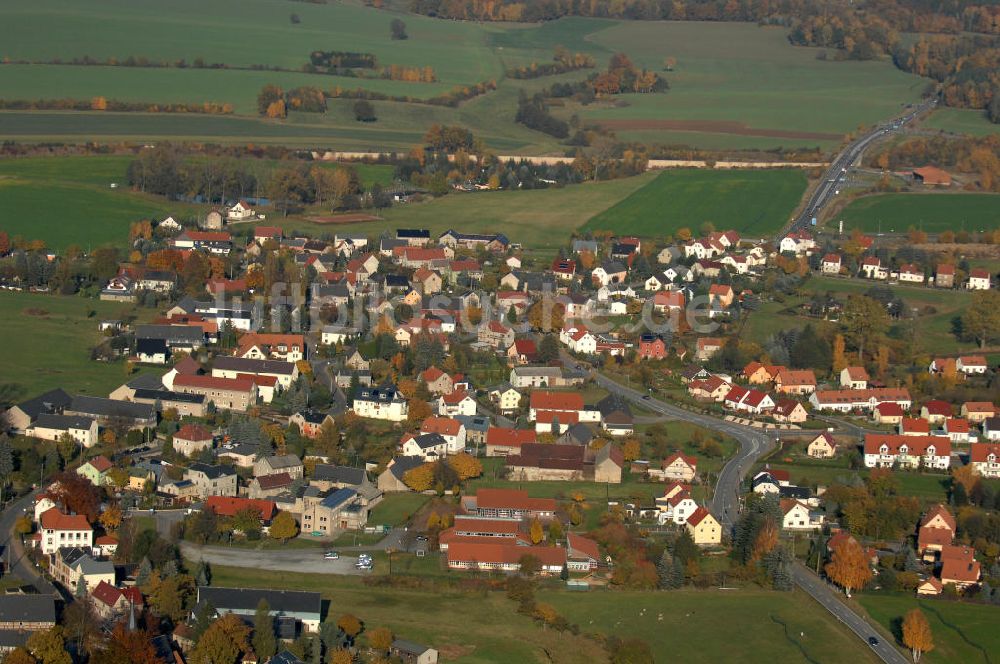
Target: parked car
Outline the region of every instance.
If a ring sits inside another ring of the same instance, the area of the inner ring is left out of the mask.
[[[338,552],[334,551],[327,551],[324,555],[324,560],[338,560],[340,556]]]

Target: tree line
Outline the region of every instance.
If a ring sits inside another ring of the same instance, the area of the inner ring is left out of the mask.
[[[210,102],[190,103],[170,103],[114,100],[99,96],[89,99],[75,99],[71,98],[26,100],[22,99],[0,99],[0,109],[9,110],[51,110],[133,112],[205,114],[227,115],[233,113],[234,109],[231,103]]]
[[[541,63],[533,62],[527,65],[507,69],[506,74],[509,78],[522,79],[531,79],[595,67],[595,61],[590,55],[582,53],[571,53],[562,46],[556,46],[552,63]]]

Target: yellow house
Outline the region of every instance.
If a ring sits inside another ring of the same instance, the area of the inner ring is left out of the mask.
[[[687,519],[686,527],[691,535],[694,542],[700,546],[704,546],[717,545],[721,543],[722,533],[721,525],[709,511],[703,507],[698,507]]]
[[[807,445],[807,450],[808,456],[815,458],[831,458],[835,456],[837,446],[833,437],[828,433],[821,433]]]
[[[778,366],[766,366],[758,362],[750,362],[743,370],[743,374],[747,382],[752,385],[761,384],[767,384],[772,382],[777,374],[784,367]]]
[[[132,468],[129,472],[129,481],[127,489],[130,491],[141,492],[145,490],[146,483],[153,480],[154,476],[152,472],[138,468]]]

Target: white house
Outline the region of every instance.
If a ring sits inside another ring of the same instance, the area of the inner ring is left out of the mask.
[[[789,252],[798,255],[806,254],[817,246],[811,235],[804,231],[799,232],[794,232],[790,233],[781,240],[779,246],[779,252],[784,253]]]
[[[866,434],[864,442],[865,467],[892,467],[897,464],[901,467],[914,469],[919,467],[946,470],[950,467],[951,441],[947,436],[905,436],[897,434]]]
[[[437,401],[437,411],[438,415],[447,417],[464,416],[471,416],[476,414],[477,406],[475,399],[463,389],[457,389],[454,392],[440,396]]]
[[[231,221],[245,221],[256,217],[255,211],[249,204],[242,200],[241,200],[227,210],[227,219]]]
[[[77,443],[88,448],[98,444],[99,427],[97,421],[88,417],[42,413],[25,431],[26,436],[53,441],[58,441],[64,436],[68,436]]]
[[[839,274],[842,264],[842,260],[840,255],[832,253],[828,253],[823,258],[821,264],[821,272],[824,274]]]
[[[358,416],[397,422],[405,420],[409,413],[408,403],[402,395],[394,386],[389,385],[381,388],[360,387],[354,397],[353,402],[353,410]]]
[[[884,280],[888,278],[888,270],[883,266],[879,258],[873,256],[869,256],[862,261],[861,268],[864,278],[879,280]]]
[[[966,375],[981,375],[986,373],[988,368],[987,359],[983,356],[960,356],[956,362],[956,370]]]
[[[560,341],[565,345],[573,352],[581,354],[596,354],[597,338],[589,332],[585,326],[579,326],[566,326],[560,332]]]
[[[401,442],[401,455],[410,457],[418,456],[427,461],[432,461],[445,456],[449,453],[448,444],[444,437],[436,433],[416,434],[411,433],[404,436]]]
[[[1000,478],[1000,445],[987,443],[976,443],[970,446],[970,465],[975,473],[981,477],[994,478]]]
[[[791,499],[785,499],[780,502],[782,514],[782,528],[785,530],[810,530],[819,529],[822,525],[823,517],[819,514],[814,518],[807,506],[797,500]]]
[[[966,289],[971,290],[989,290],[991,287],[991,275],[988,270],[980,268],[975,268],[970,271],[968,280],[966,284]]]
[[[54,507],[41,514],[38,534],[35,536],[39,539],[42,553],[49,555],[64,547],[91,547],[93,543],[93,530],[86,517],[82,515],[69,515],[62,513],[58,508]]]

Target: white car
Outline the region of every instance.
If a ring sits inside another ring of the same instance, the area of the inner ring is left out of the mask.
[[[327,551],[324,555],[324,560],[338,560],[340,556],[338,552],[334,551]]]

